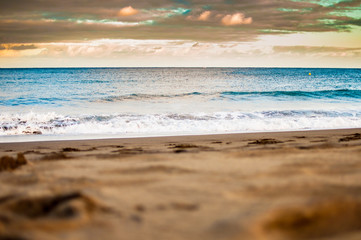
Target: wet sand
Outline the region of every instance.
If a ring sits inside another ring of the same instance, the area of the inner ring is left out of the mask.
[[[13,143],[0,143],[0,239],[125,239],[129,240],[162,239],[166,240],[233,239],[361,239],[361,129],[344,129],[338,130],[267,133],[235,134],[147,138]]]

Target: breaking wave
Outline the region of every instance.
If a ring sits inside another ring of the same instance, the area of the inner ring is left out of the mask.
[[[12,114],[0,113],[0,136],[11,135],[44,134],[49,135],[103,134],[112,134],[122,136],[129,134],[153,135],[162,134],[178,134],[195,133],[199,134],[233,132],[277,131],[314,129],[355,128],[361,128],[361,111],[301,111],[290,110],[286,111],[235,112],[200,113],[194,114],[145,114],[147,115],[133,114],[93,115],[67,116],[61,115],[54,113],[39,113],[31,112],[24,114]]]

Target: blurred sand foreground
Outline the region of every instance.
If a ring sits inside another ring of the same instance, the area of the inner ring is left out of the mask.
[[[338,130],[194,136],[98,140],[15,143],[0,143],[0,239],[24,240],[29,239],[120,239],[133,240],[162,239],[166,240],[265,239],[361,239],[361,129]]]

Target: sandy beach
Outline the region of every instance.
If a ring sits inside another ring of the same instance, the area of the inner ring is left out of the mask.
[[[162,239],[166,240],[237,239],[361,239],[361,129],[342,129],[336,130],[210,135],[146,138],[8,143],[0,143],[0,239],[124,239],[131,240]]]

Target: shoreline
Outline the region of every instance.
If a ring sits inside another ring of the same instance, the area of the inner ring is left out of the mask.
[[[311,239],[350,240],[361,239],[361,171],[361,128],[347,129],[251,133],[134,138],[7,143],[0,143],[0,239],[60,239],[95,240],[100,238],[112,240],[121,239],[136,240],[143,239],[178,240],[189,239],[228,240],[247,239],[264,240]]]
[[[282,136],[288,136],[296,134],[300,134],[315,135],[319,134],[334,135],[341,133],[349,134],[353,132],[361,132],[361,128],[343,128],[339,129],[332,129],[310,130],[281,131],[254,132],[236,133],[203,134],[185,135],[146,136],[136,137],[124,137],[95,138],[77,139],[43,140],[26,141],[6,142],[0,142],[0,150],[2,145],[9,146],[27,144],[35,145],[40,144],[67,144],[65,143],[73,144],[88,143],[95,142],[102,143],[121,142],[142,143],[150,141],[162,142],[163,141],[165,142],[174,139],[174,141],[179,141],[188,140],[196,141],[217,138],[215,139],[236,138],[243,138],[256,137],[254,138],[265,136],[263,137]]]

